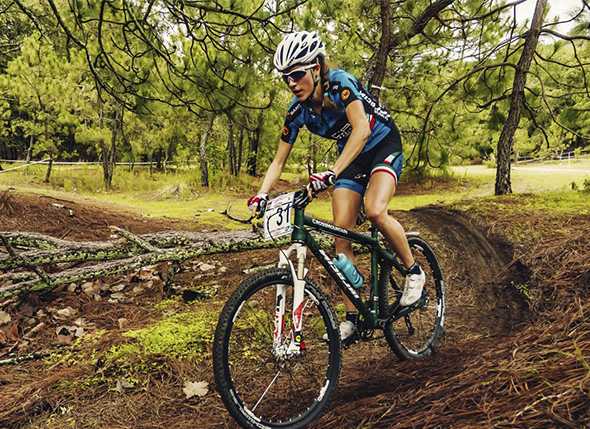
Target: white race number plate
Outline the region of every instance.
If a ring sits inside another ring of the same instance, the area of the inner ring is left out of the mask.
[[[292,206],[294,197],[294,193],[287,193],[279,196],[269,201],[264,216],[264,237],[266,240],[275,239],[284,235],[290,234],[293,230],[293,226],[291,222]]]

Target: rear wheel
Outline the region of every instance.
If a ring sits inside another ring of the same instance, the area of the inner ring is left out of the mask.
[[[386,263],[382,264],[380,276],[379,297],[381,308],[387,308],[387,314],[394,317],[385,325],[384,335],[392,351],[401,359],[419,358],[431,355],[435,350],[444,332],[445,293],[442,272],[432,249],[423,239],[417,236],[409,235],[408,241],[416,262],[420,264],[426,275],[426,281],[421,299],[416,304],[412,305],[413,310],[408,314],[402,317],[396,316],[403,307],[398,306],[402,294],[405,280],[404,276],[391,265]]]
[[[300,355],[277,357],[273,350],[273,336],[277,287],[287,286],[284,332],[291,333],[293,281],[289,270],[275,268],[259,274],[245,281],[234,293],[221,312],[214,339],[214,372],[217,388],[228,410],[241,426],[251,428],[267,427],[276,428],[282,427],[301,428],[308,425],[323,413],[335,389],[341,366],[339,333],[334,313],[324,295],[310,280],[306,282],[303,306],[303,332],[305,348]],[[290,336],[286,334],[285,345],[290,344]],[[327,333],[328,341],[321,338]]]

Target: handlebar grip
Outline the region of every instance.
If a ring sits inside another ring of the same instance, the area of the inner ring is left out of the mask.
[[[311,186],[308,184],[300,190],[296,192],[294,197],[293,204],[296,208],[303,208],[309,204],[312,200],[314,196]]]

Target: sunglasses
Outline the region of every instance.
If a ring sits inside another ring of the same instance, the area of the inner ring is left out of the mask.
[[[316,65],[317,64],[312,64],[297,69],[292,71],[289,73],[282,74],[282,78],[285,83],[288,84],[290,80],[294,80],[292,81],[297,82],[300,80],[306,75],[307,71],[315,67]]]

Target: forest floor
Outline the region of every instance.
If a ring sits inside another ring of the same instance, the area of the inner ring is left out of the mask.
[[[590,427],[590,204],[576,192],[570,198],[526,195],[468,200],[445,206],[430,206],[392,213],[409,230],[418,231],[432,244],[441,262],[447,286],[446,335],[436,355],[424,360],[398,362],[383,339],[357,344],[343,352],[343,367],[336,395],[328,411],[314,427],[332,428],[489,427]],[[209,288],[215,295],[195,300],[184,293],[166,296],[155,268],[100,282],[100,293],[86,293],[95,286],[61,288],[45,295],[33,295],[0,324],[0,361],[16,350],[20,356],[39,351],[43,358],[0,367],[0,428],[204,428],[235,427],[214,388],[211,366],[211,337],[217,316],[224,302],[251,268],[272,263],[277,259],[276,249],[207,256],[186,262],[176,280],[176,291]],[[112,224],[140,233],[168,230],[199,230],[203,227],[195,222],[166,219],[148,219],[93,203],[11,193],[0,207],[0,230],[34,231],[75,240],[108,240]],[[192,382],[206,382],[207,394],[187,399],[183,387]],[[322,285],[332,298],[337,298],[333,285],[324,281]]]

